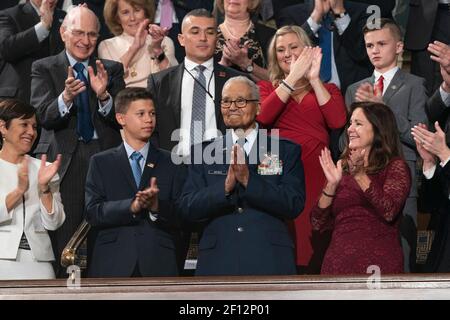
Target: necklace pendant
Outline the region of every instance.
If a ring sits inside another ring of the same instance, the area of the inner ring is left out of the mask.
[[[137,72],[136,71],[132,71],[131,73],[131,77],[136,77],[137,76]]]

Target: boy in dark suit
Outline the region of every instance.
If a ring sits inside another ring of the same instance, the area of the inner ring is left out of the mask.
[[[117,95],[115,103],[116,120],[123,127],[123,142],[119,147],[110,149],[95,155],[91,159],[86,182],[86,204],[87,220],[98,233],[95,241],[88,271],[89,277],[170,276],[178,275],[176,259],[175,243],[177,219],[176,201],[184,179],[184,168],[173,163],[169,152],[158,149],[148,143],[156,124],[155,110],[151,96],[144,88],[126,88]]]

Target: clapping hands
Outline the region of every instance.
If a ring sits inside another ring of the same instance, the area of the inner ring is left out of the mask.
[[[131,206],[131,210],[134,215],[145,209],[149,210],[153,212],[157,212],[159,208],[159,204],[158,199],[159,189],[157,185],[157,181],[155,177],[151,177],[150,186],[143,190],[137,192],[135,198],[132,202]]]
[[[360,85],[357,90],[355,96],[355,101],[357,102],[368,101],[378,103],[383,103],[382,95],[383,93],[379,90],[374,88],[370,83],[366,82]]]

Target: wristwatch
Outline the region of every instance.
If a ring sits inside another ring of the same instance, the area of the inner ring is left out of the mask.
[[[252,73],[254,70],[253,63],[249,64],[251,65],[246,66],[245,71],[248,73]]]
[[[164,60],[166,56],[165,57],[165,52],[163,51],[162,50],[161,54],[157,55],[159,56],[151,57],[152,60],[156,60],[155,59],[159,62],[157,63],[161,63]]]

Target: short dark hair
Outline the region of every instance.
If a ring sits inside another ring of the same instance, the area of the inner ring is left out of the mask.
[[[395,116],[391,109],[387,106],[381,103],[367,102],[355,102],[350,107],[351,110],[349,116],[349,120],[356,109],[361,109],[365,116],[372,126],[374,135],[371,149],[369,155],[368,166],[365,171],[369,174],[373,174],[385,169],[389,162],[394,158],[403,156],[402,146],[400,141],[398,128]],[[350,149],[347,145],[341,156],[344,171],[348,171],[349,166],[347,160],[349,157]],[[346,127],[348,129],[348,123]]]
[[[3,120],[5,123],[5,127],[8,129],[12,120],[15,119],[29,119],[33,117],[36,113],[36,109],[27,103],[21,100],[17,99],[7,98],[9,99],[4,99],[0,100],[0,120]],[[0,132],[0,148],[2,145],[2,137]]]
[[[397,41],[402,41],[403,38],[401,30],[397,23],[393,20],[388,18],[379,18],[372,20],[368,20],[367,24],[363,27],[363,33],[364,35],[372,31],[379,30],[380,30],[386,27],[390,30],[392,34]]]
[[[190,17],[202,17],[215,19],[214,15],[209,11],[208,10],[203,8],[198,8],[200,9],[196,9],[192,10],[185,15],[182,21],[181,27],[181,31],[182,30],[186,20]]]
[[[7,129],[10,124],[11,120],[16,119],[28,119],[32,117],[36,114],[36,109],[27,103],[21,100],[17,99],[11,99],[7,98],[9,99],[4,99],[0,100],[0,120],[6,121],[4,122]]]
[[[154,100],[150,92],[143,88],[133,87],[129,87],[122,90],[116,95],[115,100],[115,112],[118,113],[122,113],[122,114],[126,113],[131,103],[137,100]]]

